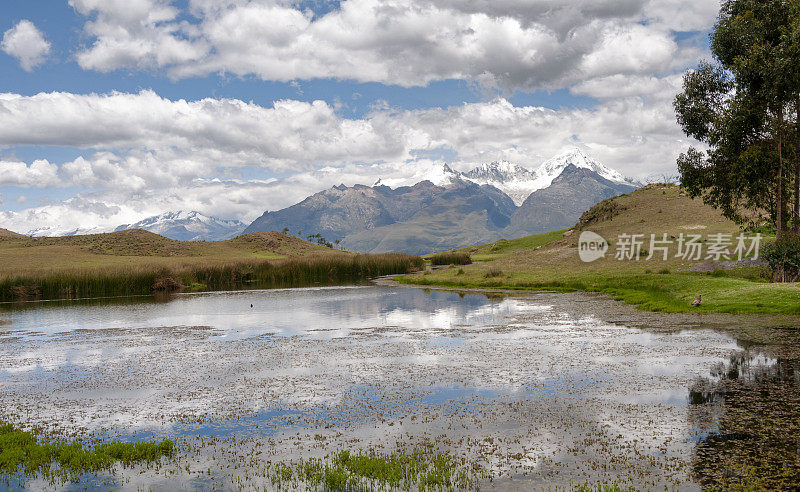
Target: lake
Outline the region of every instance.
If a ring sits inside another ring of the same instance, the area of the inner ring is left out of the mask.
[[[263,290],[175,295],[166,302],[139,301],[78,303],[33,303],[0,311],[0,399],[5,419],[19,425],[42,427],[54,435],[96,439],[176,439],[184,456],[179,468],[116,469],[114,475],[78,484],[90,488],[232,488],[275,487],[273,464],[324,456],[339,449],[404,449],[430,445],[483,468],[480,488],[520,489],[600,483],[691,490],[749,473],[764,474],[763,470],[742,468],[763,459],[780,463],[781,480],[795,480],[800,466],[798,438],[800,367],[797,363],[797,330],[782,330],[768,342],[746,343],[737,332],[698,322],[662,322],[666,317],[639,315],[603,297],[587,294],[483,294],[373,285],[367,286]],[[29,486],[47,486],[46,482],[34,479]]]

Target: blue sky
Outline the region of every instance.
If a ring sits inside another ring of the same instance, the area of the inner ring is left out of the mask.
[[[223,0],[58,0],[43,2],[6,0],[1,20],[0,113],[12,114],[0,124],[0,225],[24,232],[41,229],[57,234],[73,229],[101,230],[169,210],[192,208],[218,216],[250,220],[267,209],[279,208],[338,182],[373,182],[378,176],[400,185],[420,178],[445,162],[463,170],[486,161],[504,159],[532,168],[565,147],[576,146],[627,175],[640,178],[673,170],[676,155],[690,144],[677,130],[669,105],[682,73],[707,55],[707,36],[719,2],[647,1],[610,1],[602,13],[588,1],[550,1],[546,10],[529,1],[502,0],[485,4],[456,0],[349,0],[345,1]]]

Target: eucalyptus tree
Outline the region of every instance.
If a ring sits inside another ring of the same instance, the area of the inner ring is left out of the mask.
[[[800,7],[797,0],[725,0],[722,5],[719,20],[711,36],[711,50],[715,60],[687,73],[684,78],[683,91],[677,95],[674,104],[678,120],[685,133],[705,144],[706,151],[691,149],[679,157],[678,164],[682,182],[691,196],[703,196],[705,201],[721,210],[728,217],[742,224],[764,210],[773,221],[780,237],[786,228],[788,195],[787,183],[789,158],[794,156],[795,227],[800,219],[799,195],[800,171],[797,160],[800,156],[799,122],[800,110]],[[786,143],[792,141],[799,142],[793,150]]]

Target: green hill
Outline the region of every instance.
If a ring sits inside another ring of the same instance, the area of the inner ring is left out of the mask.
[[[687,198],[675,185],[650,185],[629,194],[602,201],[583,214],[580,222],[573,229],[461,249],[474,255],[475,264],[459,268],[450,268],[404,278],[403,282],[430,285],[603,292],[647,310],[675,312],[705,312],[800,314],[800,284],[772,284],[762,278],[760,263],[747,260],[740,262],[706,259],[715,234],[730,234],[733,243],[729,249],[734,250],[740,228],[700,200]],[[595,232],[607,240],[610,246],[605,257],[590,263],[581,262],[578,245],[580,234],[585,231]],[[643,234],[642,256],[637,260],[620,260],[615,257],[622,234]],[[681,235],[701,235],[703,254],[699,261],[676,256],[678,239]],[[661,252],[655,249],[649,261],[651,233],[660,240],[665,233],[670,241],[668,258],[663,261]],[[702,293],[703,301],[701,307],[690,307],[690,302]]]

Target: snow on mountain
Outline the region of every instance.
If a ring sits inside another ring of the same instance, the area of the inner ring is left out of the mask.
[[[108,232],[107,228],[98,227],[86,228],[74,228],[76,229],[54,226],[45,226],[27,231],[24,235],[35,237],[73,236],[78,235],[95,234]]]
[[[544,180],[548,180],[543,188],[549,186],[555,178],[559,176],[567,166],[573,165],[579,168],[585,168],[597,173],[602,177],[616,183],[634,185],[636,184],[626,178],[620,173],[603,165],[598,161],[588,156],[579,149],[573,149],[556,156],[550,159],[544,163],[535,171],[540,179]]]
[[[481,185],[491,185],[507,194],[517,206],[521,205],[530,193],[540,188],[537,182],[537,174],[521,166],[505,161],[501,161],[482,165],[466,173],[460,174],[463,178]]]
[[[462,174],[450,168],[447,164],[442,164],[444,165],[433,172],[433,173],[426,175],[426,179],[436,185],[445,187],[451,185],[454,181],[461,180]]]
[[[147,218],[133,224],[128,224],[117,227],[117,231],[129,229],[143,229],[176,240],[207,240],[211,241],[228,239],[240,234],[246,227],[244,223],[234,220],[225,220],[208,216],[195,211],[166,212],[160,215]]]
[[[638,184],[627,179],[620,173],[605,166],[596,160],[588,156],[579,149],[572,149],[548,160],[534,170],[530,170],[521,166],[506,161],[484,164],[466,173],[459,173],[460,177],[474,182],[478,184],[486,184],[496,187],[510,196],[517,206],[521,205],[532,192],[549,187],[556,178],[570,165],[580,168],[588,169],[615,183],[635,186]],[[445,166],[447,170],[452,171],[449,167]]]

